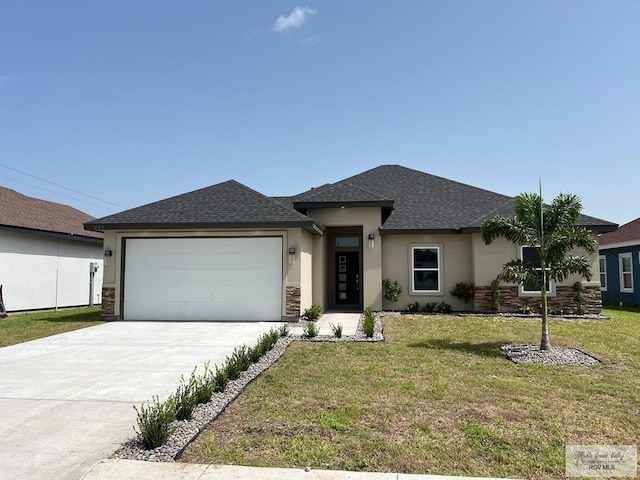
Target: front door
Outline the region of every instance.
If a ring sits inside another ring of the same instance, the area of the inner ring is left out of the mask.
[[[356,305],[360,305],[360,275],[359,252],[355,251],[349,252],[335,252],[335,306]]]

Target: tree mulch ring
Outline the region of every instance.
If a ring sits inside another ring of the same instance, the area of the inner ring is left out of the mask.
[[[575,348],[565,347],[553,347],[549,350],[541,350],[538,345],[506,345],[501,347],[502,351],[507,358],[513,362],[519,364],[541,364],[555,366],[562,366],[566,365],[579,366],[592,366],[604,363],[595,357]]]

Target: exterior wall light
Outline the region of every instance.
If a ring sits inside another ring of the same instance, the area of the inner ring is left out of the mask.
[[[296,255],[296,251],[295,247],[290,247],[288,250],[288,260],[289,264],[293,264],[295,263]]]
[[[111,251],[113,250],[105,250],[104,252],[104,256],[107,257],[111,257],[113,252]]]
[[[368,244],[369,248],[374,248],[375,244],[375,238],[374,234],[370,233],[368,236]]]

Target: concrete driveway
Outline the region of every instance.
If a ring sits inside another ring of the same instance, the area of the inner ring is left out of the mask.
[[[209,323],[113,322],[0,349],[0,477],[15,479],[79,479],[97,462],[110,454],[124,441],[132,436],[136,415],[133,408],[157,395],[163,399],[175,391],[183,374],[186,378],[196,365],[201,373],[204,363],[221,364],[236,346],[243,344],[253,346],[260,335],[279,324],[275,323]]]

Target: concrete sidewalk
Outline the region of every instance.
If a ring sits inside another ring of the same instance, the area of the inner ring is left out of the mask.
[[[403,474],[393,473],[378,473],[329,470],[314,470],[306,471],[302,469],[265,468],[237,466],[188,464],[184,463],[159,463],[124,460],[104,460],[93,467],[93,468],[82,480],[243,480],[247,479],[272,480],[421,480],[465,480],[480,479],[480,477],[471,477]],[[481,477],[485,480],[504,480],[495,478]]]

